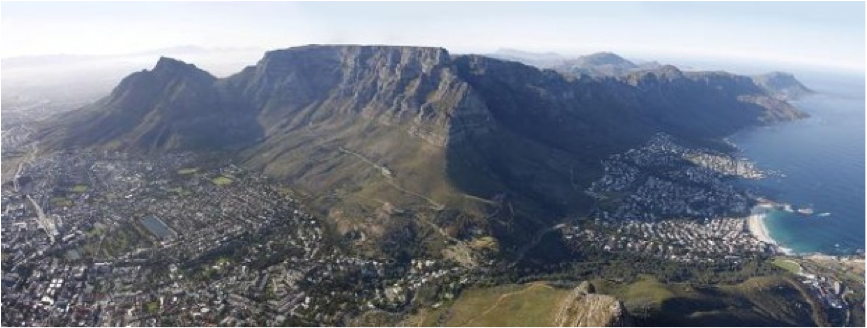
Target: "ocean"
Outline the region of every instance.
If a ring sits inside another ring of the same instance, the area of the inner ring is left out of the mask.
[[[782,211],[770,212],[765,221],[771,237],[784,247],[798,253],[819,253],[842,255],[863,252],[865,241],[865,96],[864,75],[796,74],[802,84],[818,92],[791,103],[797,108],[810,114],[810,118],[793,122],[745,130],[728,139],[741,149],[741,155],[753,161],[763,170],[779,172],[783,174],[756,181],[741,181],[746,185],[774,201],[791,204],[796,208],[809,207],[815,211],[811,215]]]

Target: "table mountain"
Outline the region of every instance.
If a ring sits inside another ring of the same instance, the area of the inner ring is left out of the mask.
[[[433,212],[429,220],[450,238],[465,238],[470,230],[488,231],[505,241],[501,250],[508,252],[560,216],[585,210],[591,201],[582,191],[599,176],[601,158],[641,144],[658,131],[696,142],[709,142],[745,127],[801,118],[805,115],[768,92],[751,78],[724,73],[685,73],[670,65],[616,77],[568,76],[552,71],[477,55],[454,56],[441,48],[385,46],[341,46],[313,45],[267,52],[258,63],[226,78],[218,79],[192,65],[163,57],[152,70],[134,73],[122,81],[106,98],[91,106],[67,114],[47,124],[40,133],[44,149],[94,148],[144,152],[222,150],[246,164],[321,196],[322,204],[341,232],[359,230],[376,240],[390,237],[390,225],[407,223],[392,218],[407,209]]]

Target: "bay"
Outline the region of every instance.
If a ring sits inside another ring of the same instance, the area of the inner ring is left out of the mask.
[[[792,103],[795,107],[810,114],[810,118],[793,122],[746,130],[729,138],[741,149],[741,155],[755,162],[761,169],[778,172],[782,175],[745,183],[774,201],[791,204],[797,208],[806,207],[813,209],[814,213],[809,215],[794,212],[774,211],[764,220],[772,238],[785,247],[797,253],[820,253],[840,255],[863,252],[865,241],[865,114],[864,74],[838,75],[814,73],[796,74],[803,84],[817,92]]]

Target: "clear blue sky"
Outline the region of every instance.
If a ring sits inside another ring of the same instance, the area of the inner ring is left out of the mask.
[[[831,3],[826,2],[718,3],[635,3],[629,2],[607,3],[509,3],[491,2],[469,3],[300,3],[116,2],[53,3],[5,2],[0,7],[2,18],[1,57],[43,54],[118,54],[176,46],[281,48],[310,43],[362,43],[442,46],[454,52],[486,53],[504,47],[536,51],[554,51],[570,54],[610,51],[637,57],[710,57],[820,65],[864,70],[865,52],[865,2]]]

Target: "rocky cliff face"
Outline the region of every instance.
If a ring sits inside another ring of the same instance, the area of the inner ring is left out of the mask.
[[[631,326],[632,322],[625,308],[621,302],[615,298],[607,295],[596,294],[591,285],[586,281],[573,290],[572,294],[561,302],[560,307],[554,320],[554,326],[561,327],[622,327]]]
[[[322,120],[332,118],[359,117],[388,126],[403,126],[409,134],[437,146],[444,146],[450,137],[449,132],[462,133],[463,128],[450,129],[451,123],[477,119],[485,121],[487,113],[480,109],[467,84],[455,74],[449,53],[442,48],[424,48],[377,46],[309,46],[268,52],[259,63],[227,79],[221,86],[239,93],[238,97],[246,99],[259,109],[261,122],[271,130],[290,130],[311,121],[295,119],[299,113],[310,112],[309,118]]]
[[[722,72],[683,72],[674,66],[666,65],[659,68],[631,74],[625,77],[625,82],[635,88],[634,96],[622,97],[643,109],[650,119],[663,126],[663,130],[671,131],[688,140],[711,136],[718,137],[730,134],[746,126],[752,126],[804,118],[806,114],[795,109],[789,104],[764,91],[748,77]]]

